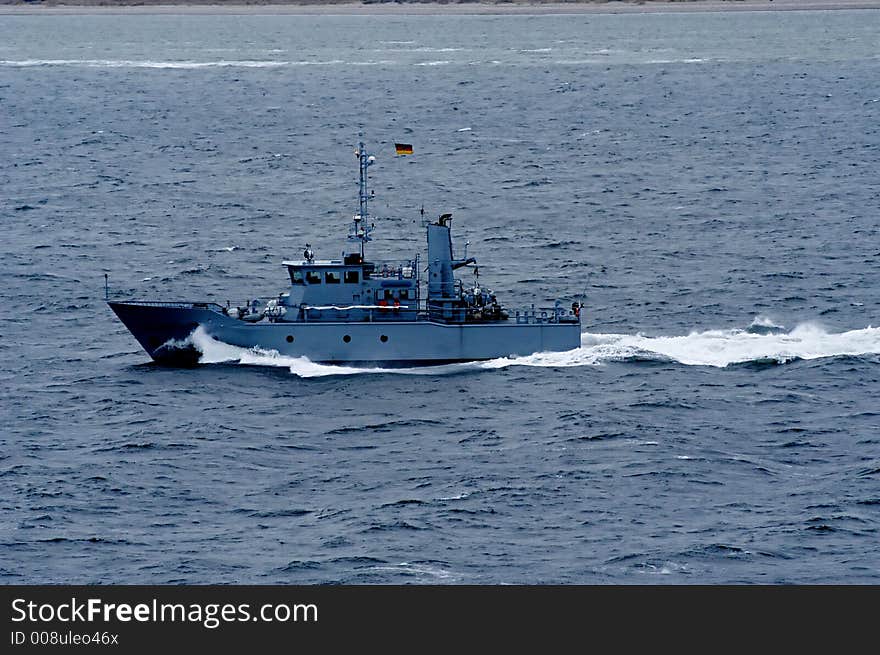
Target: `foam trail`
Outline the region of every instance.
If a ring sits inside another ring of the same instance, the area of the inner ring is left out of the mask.
[[[581,347],[570,351],[557,353],[539,353],[529,356],[483,362],[483,367],[494,368],[512,365],[560,367],[594,365],[606,362],[639,359],[676,362],[684,365],[722,367],[751,362],[770,362],[785,363],[793,360],[880,353],[880,328],[870,327],[836,334],[827,332],[816,324],[806,323],[787,333],[754,333],[738,329],[716,330],[693,332],[686,336],[652,337],[612,334],[583,334]]]
[[[484,369],[497,369],[512,366],[543,367],[567,367],[594,366],[612,362],[639,361],[666,361],[684,365],[720,367],[751,362],[769,362],[784,363],[795,360],[853,355],[880,354],[880,328],[871,327],[840,333],[829,333],[816,324],[806,323],[789,332],[757,333],[739,329],[713,330],[691,333],[687,335],[650,337],[638,335],[583,333],[581,347],[569,351],[538,353],[526,356],[500,358],[481,362],[401,369],[363,368],[317,364],[304,357],[289,357],[272,350],[238,347],[214,340],[200,326],[188,339],[202,354],[200,363],[236,363],[244,365],[285,367],[299,377],[314,377],[371,373],[388,373],[418,375],[437,375]]]

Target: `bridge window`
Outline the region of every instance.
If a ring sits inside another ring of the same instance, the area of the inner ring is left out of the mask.
[[[344,282],[347,284],[357,284],[359,281],[359,272],[355,270],[349,270],[344,272]]]
[[[327,271],[325,274],[325,283],[330,284],[339,284],[341,280],[340,272],[336,271]]]
[[[290,269],[290,275],[292,284],[299,285],[304,284],[302,271],[298,269]]]
[[[319,273],[315,271],[308,270],[305,275],[306,282],[309,284],[321,284],[321,277]]]

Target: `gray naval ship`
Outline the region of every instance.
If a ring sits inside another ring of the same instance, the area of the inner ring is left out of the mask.
[[[538,309],[534,306],[510,312],[501,305],[492,291],[481,286],[475,257],[454,257],[451,234],[451,214],[443,214],[435,221],[423,221],[427,231],[427,259],[424,271],[420,253],[408,261],[386,264],[366,260],[365,246],[371,239],[367,169],[375,160],[361,143],[355,152],[360,164],[359,211],[353,218],[347,240],[357,245],[349,247],[341,260],[317,260],[308,243],[300,261],[284,261],[290,280],[289,288],[274,298],[237,307],[209,302],[166,302],[106,299],[113,311],[155,361],[173,365],[194,365],[201,354],[192,343],[191,335],[199,326],[213,339],[242,348],[276,352],[284,356],[303,357],[318,363],[390,367],[434,365],[572,349],[580,347],[580,302],[566,307],[558,300],[552,308]],[[455,271],[467,266],[474,275],[470,285],[456,278]]]

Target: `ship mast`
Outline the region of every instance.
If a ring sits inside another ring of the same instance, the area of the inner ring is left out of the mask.
[[[364,257],[364,244],[371,239],[370,234],[373,228],[369,223],[368,201],[369,197],[367,186],[367,168],[375,162],[375,157],[367,154],[364,143],[360,142],[358,148],[355,152],[355,156],[359,159],[359,213],[354,215],[352,224],[349,229],[348,241],[360,241],[360,253],[362,261]]]

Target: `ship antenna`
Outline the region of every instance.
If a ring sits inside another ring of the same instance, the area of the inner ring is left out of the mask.
[[[360,142],[358,148],[355,152],[355,156],[359,159],[359,213],[354,216],[348,237],[349,241],[360,241],[360,250],[361,260],[364,256],[364,244],[371,239],[370,234],[373,228],[369,223],[368,200],[369,199],[367,169],[375,162],[375,157],[367,154],[364,142]]]

